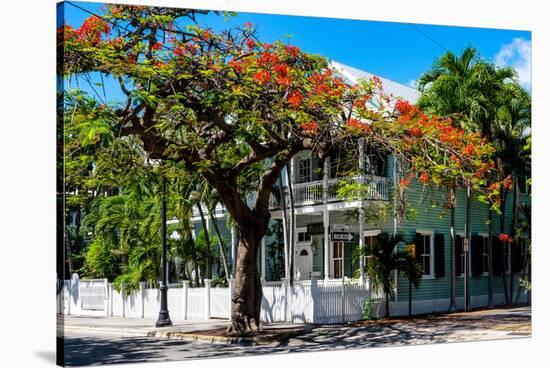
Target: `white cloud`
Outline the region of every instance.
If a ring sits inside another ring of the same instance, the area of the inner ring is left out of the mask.
[[[494,62],[500,66],[511,66],[517,71],[520,83],[527,89],[531,89],[531,40],[526,40],[522,38],[514,38],[511,43],[502,45],[499,51],[494,58]]]

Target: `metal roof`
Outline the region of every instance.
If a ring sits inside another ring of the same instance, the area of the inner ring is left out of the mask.
[[[419,97],[419,93],[416,89],[379,76],[382,82],[383,91],[387,94],[391,94],[395,97],[401,97],[412,103],[416,103]],[[367,80],[375,76],[374,74],[354,68],[350,66],[331,60],[329,62],[329,66],[336,72],[346,81],[351,84],[356,84],[360,79]]]

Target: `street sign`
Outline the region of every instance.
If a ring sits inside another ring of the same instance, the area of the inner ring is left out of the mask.
[[[350,242],[354,240],[354,235],[353,233],[345,232],[333,232],[332,235],[332,240],[335,241],[341,241]]]

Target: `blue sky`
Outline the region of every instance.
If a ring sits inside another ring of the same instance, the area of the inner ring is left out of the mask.
[[[524,86],[530,89],[531,81],[531,32],[525,31],[443,26],[338,19],[298,16],[240,13],[236,16],[225,20],[221,16],[211,15],[200,17],[198,22],[203,26],[208,26],[218,30],[251,22],[256,25],[259,39],[265,42],[281,40],[300,47],[306,51],[322,55],[334,60],[404,84],[413,85],[415,80],[423,73],[429,70],[435,59],[448,50],[459,53],[467,46],[474,46],[479,50],[481,57],[501,65],[509,65],[515,67]],[[89,14],[67,3],[64,17],[69,25],[78,26]],[[99,13],[101,4],[96,3],[76,2],[75,4],[95,13]]]

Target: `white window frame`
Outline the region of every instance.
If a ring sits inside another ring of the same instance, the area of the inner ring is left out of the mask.
[[[484,239],[484,243],[483,245],[484,247],[486,243],[487,245],[487,258],[488,270],[489,268],[489,237],[488,233],[477,233],[477,235],[482,237]],[[483,271],[485,272],[482,272],[481,276],[488,276],[488,271]],[[485,254],[483,251],[482,254],[483,258],[485,258]],[[483,259],[483,263],[484,265],[484,261]],[[470,265],[470,269],[471,271],[471,267]],[[471,255],[470,258],[471,260]]]
[[[416,233],[425,236],[430,236],[430,274],[423,274],[422,279],[435,279],[434,264],[435,263],[434,256],[434,234],[435,236],[434,230],[430,230],[418,229],[417,228]],[[415,250],[415,254],[417,250]]]
[[[472,272],[471,253],[471,238],[470,236],[470,241],[468,255],[468,261],[469,277],[471,277],[473,276]],[[455,236],[459,236],[463,238],[461,239],[465,239],[465,233],[461,231],[459,232],[455,232]],[[464,272],[459,273],[461,274],[457,274],[457,277],[464,277]],[[460,256],[461,258],[463,257],[461,256]],[[462,264],[464,263],[462,262],[461,262]],[[477,234],[480,235],[482,234]],[[463,245],[462,248],[463,250]]]
[[[374,237],[378,236],[381,232],[381,229],[376,229],[374,230],[364,230],[363,235],[363,241],[365,241],[365,238],[368,237]],[[367,264],[368,256],[365,255],[363,259],[363,263],[365,267]],[[366,242],[365,244],[364,243],[365,247],[367,246]]]
[[[307,156],[296,158],[297,162],[296,172],[297,174],[296,183],[304,183],[311,182],[312,180],[312,159],[311,155]],[[301,180],[302,176],[301,177],[301,172],[300,163],[303,161],[308,161],[309,163],[309,171],[308,176],[309,176],[308,180],[304,181]]]

